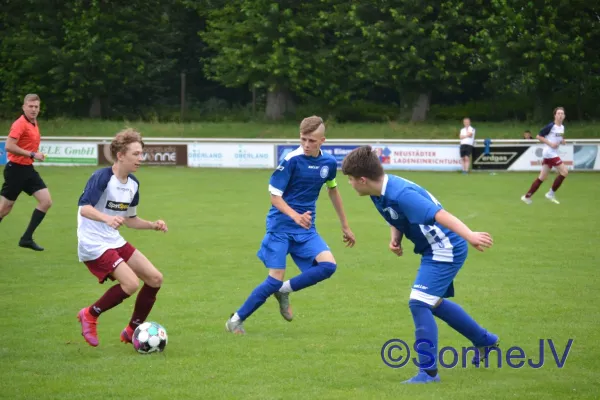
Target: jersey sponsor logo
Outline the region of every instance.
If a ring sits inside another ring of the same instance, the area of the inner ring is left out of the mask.
[[[110,210],[117,211],[127,211],[130,204],[131,203],[118,202],[109,200],[106,204],[105,208]]]
[[[320,171],[320,174],[321,178],[325,179],[328,175],[329,171],[329,167],[327,166],[323,166]]]

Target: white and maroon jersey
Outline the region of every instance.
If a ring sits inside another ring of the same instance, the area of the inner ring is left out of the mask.
[[[81,216],[81,208],[86,205],[90,205],[102,213],[113,216],[121,216],[125,218],[136,216],[136,208],[139,202],[139,181],[130,173],[126,183],[121,183],[114,174],[111,166],[94,172],[88,181],[78,203],[78,227],[77,231],[78,241],[78,255],[80,261],[88,261],[97,259],[107,250],[121,247],[126,243],[125,239],[120,235],[119,231],[102,222],[95,221]]]
[[[564,131],[564,125],[555,125],[553,121],[547,125],[540,131],[539,135],[544,137],[552,143],[557,143],[560,145],[563,139]],[[544,143],[543,154],[543,158],[553,158],[558,157],[558,148],[554,149],[548,145]]]

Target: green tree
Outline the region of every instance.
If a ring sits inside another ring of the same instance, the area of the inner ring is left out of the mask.
[[[167,3],[159,0],[132,0],[125,3],[109,2],[98,0],[72,0],[65,3],[66,9],[62,24],[64,32],[63,44],[60,50],[60,60],[49,72],[59,86],[64,88],[63,97],[67,103],[83,102],[89,105],[89,116],[94,117],[106,115],[112,99],[119,98],[129,102],[135,108],[136,103],[145,104],[164,89],[157,84],[163,74],[169,73],[176,60],[170,59],[172,38],[172,32],[169,27],[169,7]]]
[[[477,22],[487,3],[482,0],[473,0],[469,1],[451,0],[432,2],[421,0],[390,0],[376,3],[353,3],[344,21],[360,30],[363,40],[361,44],[355,45],[360,51],[364,64],[358,76],[381,86],[396,89],[414,105],[412,116],[412,121],[421,121],[425,120],[433,92],[460,92],[462,82],[469,74],[475,62],[475,56],[471,42],[478,29]]]
[[[344,4],[340,1],[316,1],[310,2],[255,0],[235,0],[204,11],[207,16],[207,29],[199,33],[215,54],[206,61],[206,72],[209,77],[229,87],[247,86],[267,89],[266,117],[270,119],[280,119],[294,109],[295,102],[294,97],[318,96],[333,103],[338,99],[348,97],[344,82],[345,69],[349,64],[340,49],[333,53],[338,39],[331,22],[335,7]]]
[[[2,87],[2,94],[0,99],[2,103],[3,114],[13,117],[25,94],[30,93],[38,93],[41,97],[43,110],[48,108],[55,109],[61,104],[56,100],[54,82],[46,72],[57,64],[57,50],[60,46],[60,39],[62,35],[60,23],[55,22],[61,18],[61,8],[53,2],[42,2],[31,0],[20,1],[6,0],[0,10],[0,58],[0,80]]]
[[[578,0],[567,2],[559,0],[521,2],[514,0],[492,0],[490,9],[486,11],[486,17],[482,22],[482,29],[477,36],[478,52],[487,65],[492,65],[491,78],[499,89],[534,97],[536,104],[534,118],[539,119],[547,118],[552,106],[548,102],[553,92],[570,85],[579,86],[578,97],[584,91],[593,88],[597,84],[600,67],[599,44],[599,7],[597,3]]]

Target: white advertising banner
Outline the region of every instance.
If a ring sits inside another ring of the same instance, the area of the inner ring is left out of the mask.
[[[42,140],[40,144],[39,152],[45,153],[45,161],[35,161],[35,166],[69,166],[98,165],[97,143],[73,142],[62,142],[46,141]]]
[[[541,169],[543,158],[542,156],[544,144],[536,144],[531,146],[515,161],[508,168],[509,171],[538,171]],[[573,145],[565,144],[567,145],[561,145],[558,150],[558,155],[561,159],[568,169],[573,169],[574,162],[573,155]]]
[[[195,167],[237,168],[275,168],[274,146],[271,144],[251,144],[213,143],[197,143],[188,145],[188,167]]]
[[[573,155],[574,165],[574,170],[600,170],[600,146],[593,144],[585,144],[581,145],[574,145]]]
[[[460,156],[459,145],[411,145],[373,145],[372,148],[377,152],[382,163],[385,169],[410,170],[441,171],[457,171],[462,170]]]

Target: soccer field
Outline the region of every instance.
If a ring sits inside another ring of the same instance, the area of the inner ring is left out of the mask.
[[[354,249],[344,248],[337,218],[324,189],[317,207],[317,229],[331,247],[339,268],[329,280],[290,296],[295,315],[292,323],[282,320],[274,297],[245,322],[247,336],[235,336],[224,331],[225,322],[267,273],[255,254],[264,234],[265,217],[270,205],[267,187],[271,171],[144,167],[136,174],[141,183],[139,217],[167,221],[169,233],[122,229],[122,234],[164,273],[164,283],[149,319],[164,325],[170,340],[164,353],[143,356],[118,340],[132,313],[134,296],[100,317],[98,328],[100,344],[96,349],[85,344],[75,314],[106,291],[77,259],[76,215],[78,198],[94,168],[39,168],[55,203],[34,237],[47,251],[38,253],[15,246],[34,209],[34,200],[23,194],[8,217],[0,225],[0,358],[0,399],[331,399],[591,399],[600,397],[598,378],[600,339],[597,305],[600,276],[598,259],[600,175],[588,173],[571,173],[557,193],[558,206],[543,198],[554,175],[542,186],[529,207],[519,200],[535,177],[535,173],[474,173],[467,176],[456,173],[397,173],[425,187],[450,211],[475,230],[491,232],[496,245],[483,254],[471,248],[468,260],[455,281],[456,300],[485,327],[501,336],[502,366],[497,368],[495,354],[488,369],[459,364],[450,370],[440,367],[441,385],[400,385],[417,372],[412,362],[402,368],[390,368],[383,363],[380,350],[386,341],[396,338],[413,343],[414,331],[407,298],[420,261],[405,238],[405,256],[398,258],[388,251],[389,229],[367,197],[357,197],[343,176],[337,176],[350,224],[358,240]],[[506,362],[506,350],[517,345],[525,351],[525,361],[539,362],[539,339],[553,339],[559,361],[570,338],[574,340],[563,368],[558,368],[551,349],[546,344],[543,368],[511,368]],[[440,346],[469,347],[468,342],[439,320]],[[287,278],[299,272],[289,261]]]

